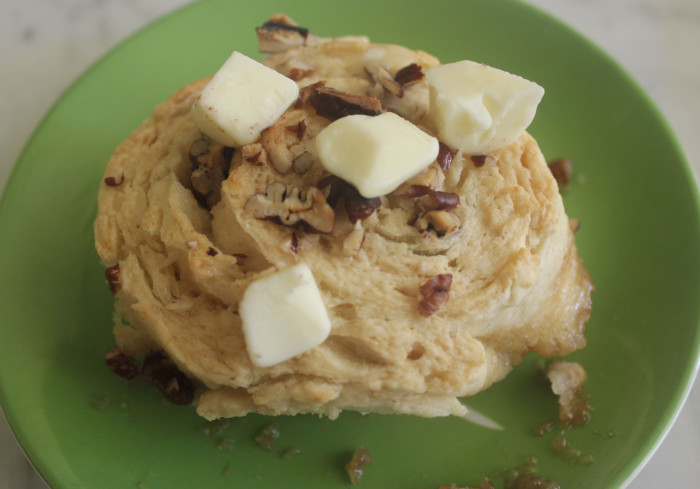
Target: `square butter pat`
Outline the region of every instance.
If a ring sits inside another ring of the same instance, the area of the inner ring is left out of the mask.
[[[430,113],[438,132],[439,139],[452,148],[461,150],[468,154],[483,154],[508,145],[517,139],[533,120],[538,105],[544,94],[544,89],[535,83],[513,74],[476,62],[465,60],[454,63],[432,67],[425,73],[429,85]]]
[[[343,117],[333,122],[317,135],[316,148],[320,161],[327,171],[354,185],[363,197],[372,198],[390,193],[406,181],[427,168],[438,157],[439,143],[437,139],[429,135],[410,122],[393,113],[387,112],[376,116],[354,115]]]
[[[304,262],[252,282],[244,292],[239,309],[245,340],[251,361],[258,367],[267,367],[277,364],[309,350],[321,344],[330,334],[330,321],[321,295],[311,271]]]
[[[254,142],[260,135],[261,131],[273,124],[298,97],[299,89],[295,82],[270,68],[238,52],[234,52],[216,73],[198,96],[191,109],[195,120],[202,132],[218,143],[228,146],[237,147]]]

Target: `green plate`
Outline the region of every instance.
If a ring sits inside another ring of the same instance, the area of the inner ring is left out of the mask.
[[[357,0],[350,2],[259,0],[250,3],[208,0],[187,7],[140,32],[97,63],[59,101],[30,140],[5,191],[0,211],[0,396],[5,413],[21,445],[44,478],[53,488],[327,488],[350,487],[343,465],[357,447],[366,446],[373,457],[359,488],[433,489],[443,484],[478,485],[484,476],[519,465],[530,455],[537,456],[539,473],[560,482],[565,489],[621,488],[634,475],[664,436],[687,393],[700,351],[700,223],[697,188],[674,136],[644,93],[616,64],[589,42],[540,11],[511,0],[431,1]],[[455,418],[442,419],[344,414],[336,422],[307,415],[278,419],[281,434],[273,451],[264,451],[253,438],[271,419],[257,416],[231,421],[222,433],[203,433],[204,423],[191,408],[169,405],[144,384],[124,382],[106,370],[102,356],[111,345],[111,299],[93,245],[92,229],[98,185],[111,150],[176,88],[214,71],[233,50],[256,54],[255,27],[276,11],[284,11],[319,35],[367,34],[376,42],[395,42],[434,53],[445,62],[467,58],[497,66],[539,82],[547,91],[531,129],[548,158],[571,157],[576,175],[564,198],[569,214],[583,222],[576,240],[597,287],[586,349],[571,356],[589,370],[588,388],[594,410],[590,424],[567,432],[569,444],[596,459],[592,465],[566,462],[548,449],[555,432],[539,438],[532,433],[538,424],[557,415],[556,398],[536,378],[535,358],[529,358],[504,381],[466,402],[504,427],[498,432]],[[291,447],[301,449],[292,458],[282,456]]]

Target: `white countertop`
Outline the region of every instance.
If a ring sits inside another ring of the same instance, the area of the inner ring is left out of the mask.
[[[188,0],[1,0],[0,5],[0,84],[6,97],[0,98],[0,185],[2,189],[22,148],[43,116],[60,95],[86,69],[113,46],[151,21],[185,4]],[[700,174],[700,2],[696,0],[528,0],[581,32],[609,53],[638,81],[660,108],[679,138],[692,165],[696,177]],[[696,380],[694,387],[674,426],[656,453],[627,488],[632,489],[688,489],[700,486],[700,382]],[[0,489],[47,489],[45,485],[31,467],[16,444],[6,423],[0,414]]]

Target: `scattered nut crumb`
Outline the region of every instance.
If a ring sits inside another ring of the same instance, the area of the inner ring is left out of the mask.
[[[369,452],[366,447],[361,447],[354,452],[350,461],[346,464],[345,469],[350,479],[351,483],[355,484],[359,482],[364,475],[365,466],[371,463],[371,457]]]
[[[567,158],[561,158],[548,163],[548,166],[558,185],[562,189],[566,187],[570,183],[572,171],[573,168],[571,159]]]
[[[574,218],[570,218],[569,220],[569,224],[572,231],[573,232],[575,232],[579,230],[581,226],[581,224],[579,220]]]
[[[587,423],[590,418],[590,407],[587,393],[583,387],[587,379],[587,375],[583,367],[578,363],[566,361],[562,359],[557,359],[550,364],[547,370],[547,378],[551,381],[552,390],[559,398],[560,409],[559,416],[562,423],[566,426],[576,425],[579,426]]]
[[[273,423],[264,427],[259,434],[255,437],[255,441],[264,449],[268,451],[273,451],[275,447],[275,441],[279,438],[280,434],[279,426],[277,423]]]
[[[301,449],[297,447],[290,447],[282,456],[283,460],[288,460],[302,453]]]

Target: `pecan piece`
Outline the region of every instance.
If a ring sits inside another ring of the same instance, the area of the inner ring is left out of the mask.
[[[354,452],[351,459],[346,463],[345,469],[352,484],[359,483],[364,474],[364,470],[365,466],[371,463],[371,456],[367,448],[361,447]]]
[[[397,71],[394,77],[395,81],[399,83],[402,86],[406,85],[412,82],[422,79],[424,76],[424,74],[421,66],[415,63],[411,63]]]
[[[444,170],[448,170],[451,166],[454,156],[453,151],[445,143],[439,142],[439,150],[437,160],[439,167]]]
[[[304,223],[314,231],[322,233],[329,233],[333,231],[335,214],[332,208],[328,205],[322,192],[317,187],[310,187],[303,189],[298,187],[288,186],[281,182],[273,182],[266,187],[265,192],[256,194],[249,198],[244,206],[245,210],[252,213],[256,219],[272,219],[283,225],[292,226]]]
[[[387,91],[400,98],[403,97],[404,92],[403,90],[403,86],[393,78],[387,69],[383,66],[377,63],[369,63],[365,65],[365,69],[376,83],[382,86]]]
[[[176,367],[174,363],[161,352],[157,352],[148,356],[145,360],[142,369],[143,373],[148,376],[157,389],[172,403],[180,405],[184,405],[191,404],[194,399],[194,385],[188,377]]]
[[[419,290],[420,294],[420,299],[417,308],[419,314],[424,317],[428,317],[435,313],[449,298],[449,292],[452,281],[452,274],[440,274],[434,277],[427,282],[420,286]]]
[[[566,426],[576,425],[579,426],[586,424],[590,418],[590,408],[588,396],[585,390],[584,385],[587,379],[587,374],[584,368],[578,363],[566,361],[562,359],[556,359],[549,366],[546,373],[548,379],[551,383],[552,391],[559,396],[560,409],[559,414],[560,421]]]
[[[313,89],[307,100],[320,116],[333,121],[345,116],[359,114],[374,116],[382,113],[381,103],[379,99],[373,97],[356,95],[350,94],[330,87],[320,86]]]
[[[309,99],[313,92],[317,89],[325,86],[325,81],[319,81],[314,83],[301,88],[300,88],[298,100],[295,104],[295,108],[299,108],[308,102]]]
[[[121,185],[124,181],[124,174],[122,173],[119,177],[109,176],[105,177],[104,179],[104,183],[108,186],[115,187]]]
[[[138,376],[140,372],[138,365],[133,357],[126,355],[117,348],[114,348],[105,354],[105,361],[110,371],[128,380],[130,380]]]
[[[269,159],[273,167],[279,172],[283,174],[289,171],[292,166],[294,156],[292,152],[286,144],[284,140],[284,135],[280,126],[274,125],[262,131],[261,136],[261,143],[263,148],[267,153]]]
[[[109,288],[112,295],[116,295],[121,288],[120,281],[120,265],[116,263],[116,265],[106,268],[105,273],[106,278],[108,282]]]
[[[241,147],[241,156],[242,160],[252,164],[256,166],[260,166],[268,162],[267,152],[263,148],[262,143],[252,143]]]
[[[351,222],[354,223],[360,220],[364,220],[371,216],[375,210],[381,206],[381,201],[380,197],[370,198],[363,197],[353,186],[349,185],[345,193],[344,206]]]
[[[461,225],[461,220],[455,215],[443,209],[438,210],[430,210],[422,213],[416,220],[414,224],[417,229],[422,233],[426,233],[433,229],[439,238],[458,230]]]
[[[192,143],[189,154],[191,165],[190,181],[193,193],[198,201],[209,208],[213,207],[220,199],[221,195],[220,188],[223,181],[227,178],[229,169],[231,151],[220,145],[210,145],[205,139],[199,138]]]
[[[470,158],[475,167],[479,168],[484,166],[488,160],[495,160],[495,156],[482,154],[480,155],[471,155]]]
[[[302,140],[304,135],[306,131],[306,122],[302,119],[296,124],[288,126],[284,129],[296,135],[299,140]]]
[[[258,40],[258,48],[261,53],[274,53],[281,52],[304,45],[309,35],[309,30],[295,24],[290,18],[285,16],[271,19],[266,22],[261,26],[256,28],[256,32]]]
[[[564,188],[570,183],[572,171],[572,163],[571,159],[567,158],[561,158],[548,163],[548,166],[558,185],[560,189]]]
[[[426,197],[420,201],[420,205],[425,209],[439,210],[446,209],[451,209],[459,205],[460,201],[459,195],[455,193],[434,190],[427,186],[419,185],[412,185],[406,192],[406,196],[411,197]]]

